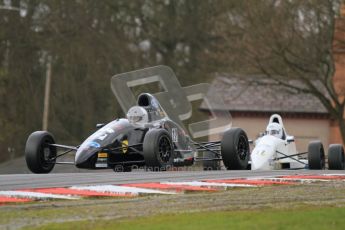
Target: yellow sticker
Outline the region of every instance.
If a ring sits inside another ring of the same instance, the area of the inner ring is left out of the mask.
[[[128,140],[123,140],[122,143],[122,149],[123,153],[127,153],[128,149],[127,145],[128,147]]]
[[[106,153],[98,153],[98,158],[107,158],[108,156],[108,154]]]

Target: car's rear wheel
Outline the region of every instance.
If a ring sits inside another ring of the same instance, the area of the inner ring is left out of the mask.
[[[334,144],[330,145],[328,153],[328,165],[330,170],[344,170],[345,166],[344,150],[342,145],[338,144]]]
[[[34,173],[49,173],[54,168],[55,164],[55,159],[57,151],[56,147],[49,144],[55,144],[54,138],[52,134],[46,131],[36,131],[29,136],[25,148],[25,157],[28,168]]]
[[[147,132],[144,138],[143,147],[143,152],[145,163],[147,168],[153,171],[162,171],[166,170],[173,165],[174,153],[174,149],[172,141],[170,136],[168,132],[164,129],[152,129]]]
[[[221,143],[221,153],[224,165],[229,170],[246,170],[248,166],[249,159],[250,153],[249,142],[245,131],[240,128],[232,128],[224,133]]]
[[[213,159],[220,158],[214,153],[209,151],[205,151],[204,153],[203,151],[203,169],[206,170],[220,170],[221,168],[220,161],[218,160],[210,160]]]
[[[310,142],[308,146],[308,159],[309,169],[313,169],[315,170],[320,169],[324,169],[325,167],[325,156],[323,144],[319,141],[312,141],[314,142]]]

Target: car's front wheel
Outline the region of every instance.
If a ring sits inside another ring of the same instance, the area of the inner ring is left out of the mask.
[[[28,168],[34,173],[49,173],[54,168],[55,164],[55,159],[57,151],[56,147],[49,144],[55,144],[55,141],[53,135],[46,131],[36,131],[29,136],[25,148],[25,157]]]
[[[224,165],[229,170],[246,170],[248,167],[248,165],[250,154],[249,142],[245,131],[240,128],[232,128],[224,133],[221,143],[221,153]]]
[[[172,167],[173,163],[174,155],[174,150],[173,143],[169,134],[165,129],[152,129],[147,132],[144,138],[143,147],[143,153],[145,161],[146,167],[153,171],[163,171],[168,169],[166,168]]]

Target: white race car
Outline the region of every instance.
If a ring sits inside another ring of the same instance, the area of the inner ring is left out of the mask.
[[[255,147],[252,151],[250,160],[251,170],[264,170],[287,169],[325,169],[325,153],[323,145],[320,141],[313,141],[309,143],[307,152],[298,153],[296,147],[294,137],[288,135],[284,127],[281,115],[275,114],[270,117],[269,123],[265,132],[263,135],[253,142]],[[333,144],[329,146],[328,155],[328,169],[337,170],[343,170],[345,166],[344,159],[344,150],[342,144]],[[306,155],[308,156],[302,159],[302,155]]]

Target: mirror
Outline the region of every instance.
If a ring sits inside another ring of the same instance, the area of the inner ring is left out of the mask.
[[[294,136],[288,136],[286,140],[287,140],[288,144],[289,143],[296,141],[294,140]]]
[[[103,123],[98,123],[100,124],[96,124],[96,128],[99,129],[105,126],[105,124]]]

